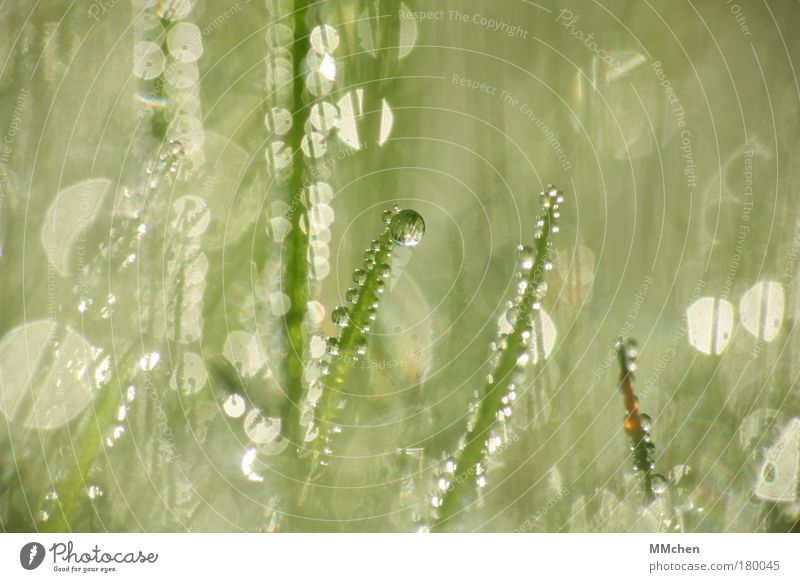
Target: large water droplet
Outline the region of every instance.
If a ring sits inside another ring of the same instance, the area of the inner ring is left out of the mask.
[[[425,223],[421,215],[413,209],[406,209],[399,212],[392,217],[390,224],[390,233],[393,240],[396,244],[406,247],[413,247],[420,243],[425,233]]]

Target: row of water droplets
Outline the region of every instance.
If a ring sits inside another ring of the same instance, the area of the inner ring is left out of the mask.
[[[486,484],[488,462],[511,442],[507,425],[521,392],[530,379],[530,369],[545,358],[542,340],[542,303],[547,291],[545,274],[553,269],[551,236],[558,233],[561,207],[564,196],[551,184],[540,196],[542,212],[536,223],[534,231],[534,246],[520,245],[516,275],[517,283],[514,299],[506,304],[505,325],[500,324],[497,337],[490,345],[491,355],[489,359],[490,372],[486,377],[486,386],[483,393],[476,390],[470,403],[466,432],[459,442],[456,454],[446,457],[436,474],[434,488],[429,498],[436,519],[448,496],[469,481],[477,487],[479,499]],[[472,435],[477,430],[483,434],[477,436]]]
[[[156,159],[145,168],[145,181],[142,191],[124,191],[122,220],[109,231],[109,241],[103,241],[90,261],[78,265],[73,292],[78,296],[77,311],[84,327],[91,321],[110,320],[117,305],[138,305],[142,310],[141,297],[135,293],[136,286],[124,283],[135,274],[133,268],[157,218],[154,202],[165,180],[173,179],[177,174],[184,152],[182,145],[174,141],[169,143]],[[127,432],[128,408],[137,397],[137,385],[133,382],[125,389],[113,418],[104,418],[101,427],[103,446],[111,450]],[[59,501],[59,491],[55,488],[46,494],[38,513],[40,522],[48,522]],[[99,388],[111,379],[111,360],[105,357],[94,374],[95,385]],[[85,497],[94,503],[105,494],[101,484],[87,482],[84,488]],[[136,364],[143,370],[151,370],[159,361],[160,353],[144,353]],[[95,361],[107,351],[97,346],[90,351]],[[108,281],[118,282],[115,289],[108,290]],[[116,351],[123,346],[115,346]]]
[[[305,427],[305,441],[314,453],[321,456],[319,463],[321,468],[327,466],[328,462],[326,458],[332,454],[331,446],[335,435],[341,432],[341,426],[332,422],[332,418],[346,405],[346,401],[339,391],[354,363],[367,355],[368,345],[367,337],[378,314],[379,302],[391,273],[391,255],[394,245],[413,247],[420,243],[425,233],[425,223],[421,215],[413,209],[400,210],[397,206],[382,213],[384,229],[380,235],[371,242],[364,255],[362,266],[354,270],[352,284],[345,293],[346,304],[336,307],[331,314],[331,322],[341,331],[338,337],[332,336],[325,339],[325,356],[319,369],[319,376],[313,378],[307,392],[301,416],[301,426]]]
[[[151,227],[157,222],[159,210],[157,194],[165,179],[173,179],[177,175],[185,150],[180,142],[173,141],[168,143],[155,161],[147,164],[143,189],[123,187],[121,202],[115,210],[120,217],[119,225],[111,225],[107,239],[99,243],[98,252],[90,261],[78,265],[77,275],[73,291],[78,297],[77,309],[84,317],[91,313],[97,313],[101,319],[109,319],[119,299],[118,294],[110,292],[99,298],[94,295],[110,278],[123,278],[134,269]]]
[[[189,22],[183,22],[195,5],[191,0],[163,0],[153,9],[154,1],[139,0],[133,4],[138,13],[134,21],[134,32],[137,38],[133,58],[133,73],[139,80],[139,117],[145,119],[170,115],[165,135],[156,135],[166,143],[155,161],[147,164],[143,188],[123,189],[123,198],[116,211],[122,217],[119,226],[111,228],[110,245],[101,244],[100,252],[79,281],[89,277],[95,280],[88,288],[96,288],[104,272],[121,281],[120,289],[123,294],[132,292],[124,287],[126,271],[131,271],[139,259],[149,233],[158,222],[162,207],[159,193],[166,179],[173,180],[188,166],[198,168],[203,162],[202,145],[204,136],[198,91],[199,74],[196,62],[204,51],[199,27]],[[199,340],[200,334],[203,286],[207,260],[198,250],[198,237],[209,214],[202,199],[180,200],[173,206],[179,217],[171,225],[182,239],[175,247],[168,263],[165,284],[174,283],[179,269],[183,271],[184,285],[182,294],[169,293],[167,301],[172,305],[180,296],[192,307],[183,310],[182,321],[176,322],[173,317],[179,310],[167,310],[168,324],[182,336],[173,339],[182,343]],[[79,310],[82,315],[95,309],[104,320],[110,318],[115,305],[136,305],[140,322],[154,324],[161,321],[152,311],[155,303],[152,291],[146,284],[140,294],[119,302],[119,293],[110,292],[99,302],[78,285],[81,296]],[[136,399],[137,387],[135,381],[125,389],[110,427],[106,428],[102,444],[107,448],[113,448],[126,432],[130,405]],[[202,387],[203,365],[182,352],[171,382],[173,387],[192,392]],[[149,374],[161,359],[158,351],[144,353],[138,360],[136,370]],[[94,502],[104,494],[101,485],[86,485],[85,495]],[[59,494],[53,490],[45,500],[50,503],[56,501]],[[188,266],[179,262],[188,256],[194,259]],[[186,227],[187,213],[195,225]]]

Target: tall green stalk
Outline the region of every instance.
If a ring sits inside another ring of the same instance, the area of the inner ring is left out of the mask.
[[[562,197],[554,187],[550,186],[542,195],[543,211],[536,225],[535,248],[521,248],[520,269],[521,283],[516,305],[512,308],[515,312],[512,331],[503,339],[500,353],[493,370],[489,376],[475,414],[469,426],[465,444],[456,461],[450,479],[442,483],[444,490],[441,496],[434,494],[433,504],[439,507],[439,515],[431,530],[442,531],[454,517],[465,508],[469,498],[476,488],[485,485],[486,462],[492,448],[490,442],[491,432],[497,421],[499,411],[505,408],[502,399],[514,386],[515,376],[521,366],[527,365],[531,348],[533,314],[540,309],[540,301],[543,294],[546,272],[552,268],[552,256],[551,235],[558,231],[557,225]]]
[[[287,437],[294,443],[302,442],[299,430],[299,419],[303,396],[302,378],[304,366],[303,361],[306,343],[306,334],[304,328],[308,297],[308,261],[309,239],[302,225],[307,213],[302,198],[305,168],[305,160],[301,145],[308,113],[304,105],[305,78],[303,67],[310,45],[308,28],[306,22],[308,0],[295,0],[293,16],[294,22],[294,42],[292,49],[294,72],[292,92],[293,120],[288,136],[288,145],[292,154],[292,168],[289,182],[290,208],[294,209],[290,216],[291,229],[285,241],[285,279],[288,283],[287,295],[290,299],[290,306],[285,318],[285,330],[288,342],[288,351],[285,363],[285,374],[287,401]]]

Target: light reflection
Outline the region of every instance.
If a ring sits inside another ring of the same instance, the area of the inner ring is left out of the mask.
[[[554,322],[546,312],[540,309],[538,312],[539,317],[536,323],[535,338],[531,345],[532,363],[537,363],[541,360],[548,358],[554,348],[557,335],[557,331]]]
[[[282,423],[280,418],[276,417],[268,417],[262,414],[260,410],[254,408],[249,411],[245,417],[244,422],[244,430],[248,437],[255,443],[260,444],[272,442],[278,437],[280,432]]]
[[[417,39],[417,24],[414,18],[403,17],[403,15],[407,15],[412,12],[405,3],[401,3],[400,8],[400,21],[398,47],[398,58],[402,59],[409,55],[413,49]]]
[[[746,330],[756,337],[768,342],[773,340],[777,335],[780,329],[784,311],[784,291],[780,284],[773,282],[760,282],[747,291],[742,297],[740,303],[740,311],[742,324]]]
[[[315,27],[310,34],[309,41],[313,50],[321,54],[331,53],[335,51],[339,45],[339,36],[336,30],[328,24]]]
[[[255,448],[248,448],[242,457],[241,466],[242,471],[248,480],[256,482],[263,482],[263,476],[256,473],[253,467],[256,461],[257,452]]]
[[[533,320],[534,327],[533,332],[533,336],[527,340],[530,344],[530,350],[521,356],[524,361],[518,363],[523,364],[536,364],[542,359],[547,359],[553,351],[557,337],[557,329],[552,319],[547,312],[539,307],[534,313]],[[498,334],[510,334],[514,329],[512,324],[509,320],[507,311],[500,316],[498,320]]]
[[[766,451],[755,488],[755,495],[762,499],[779,502],[793,502],[797,496],[798,483],[800,479],[800,419],[792,418],[784,429],[775,443]]]
[[[330,81],[335,81],[336,77],[336,65],[334,60],[330,54],[325,54],[319,67],[319,70],[323,77]]]
[[[242,375],[249,376],[255,375],[266,363],[266,357],[259,340],[256,336],[250,333],[242,331],[234,331],[229,334],[226,340],[223,352],[224,355]]]
[[[41,232],[41,240],[49,259],[60,275],[67,276],[71,274],[70,261],[75,244],[85,232],[86,227],[94,222],[107,195],[113,187],[112,181],[104,177],[85,180],[61,190],[57,195],[47,210]]]
[[[134,98],[136,102],[145,106],[151,109],[166,109],[167,105],[167,100],[165,97],[147,96],[137,93]]]
[[[378,142],[378,145],[382,145],[387,141],[392,129],[394,118],[393,114],[386,100],[382,100],[381,118]]]
[[[560,274],[561,288],[556,294],[559,298],[564,297],[571,306],[577,309],[589,302],[595,270],[595,255],[587,246],[579,245],[574,252],[566,250],[560,252],[557,259],[557,267],[556,272]]]
[[[30,428],[49,429],[62,426],[77,416],[89,404],[97,390],[110,380],[110,361],[108,356],[103,357],[103,352],[87,342],[83,335],[67,327],[63,329],[51,320],[38,320],[17,327],[8,332],[0,343],[0,410],[8,419],[19,421]]]
[[[226,415],[231,418],[238,418],[242,416],[246,410],[246,403],[243,397],[238,394],[231,394],[223,401],[223,409]]]
[[[646,62],[646,58],[641,53],[632,53],[618,59],[619,65],[611,68],[608,72],[606,77],[608,82],[616,80],[627,75],[632,71]]]
[[[205,386],[207,379],[207,373],[204,361],[199,355],[191,352],[184,353],[181,363],[175,369],[170,380],[170,387],[174,390],[179,390],[185,395],[190,395],[199,391]]]
[[[338,135],[341,140],[354,149],[360,149],[361,143],[359,138],[354,105],[353,92],[348,92],[337,104],[339,111]]]
[[[157,44],[147,41],[140,41],[134,47],[134,64],[133,71],[136,76],[144,80],[152,80],[159,76],[162,72],[165,66],[166,58],[162,50]]]

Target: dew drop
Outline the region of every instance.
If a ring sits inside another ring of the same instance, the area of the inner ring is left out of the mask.
[[[651,488],[652,492],[656,495],[661,495],[666,491],[668,483],[664,476],[656,474],[651,476]]]
[[[360,293],[357,288],[351,288],[347,290],[345,297],[347,301],[352,304],[356,304],[358,301]]]
[[[641,414],[640,416],[641,426],[644,431],[649,431],[651,426],[652,420],[650,416],[646,414]]]
[[[367,276],[367,272],[361,269],[355,269],[353,276],[353,281],[359,285],[363,285],[366,280]]]
[[[333,337],[329,337],[326,342],[326,352],[328,355],[335,356],[339,354],[339,341]]]
[[[425,223],[421,215],[413,209],[406,209],[399,212],[392,217],[390,223],[390,233],[393,240],[396,244],[405,247],[413,247],[420,243],[425,233]]]
[[[524,246],[519,248],[519,267],[523,272],[527,272],[531,270],[533,266],[534,262],[535,255],[533,247],[528,246]]]
[[[389,225],[392,221],[393,217],[395,216],[396,212],[395,210],[387,210],[382,213],[382,220],[384,224]]]
[[[91,485],[87,487],[86,493],[90,500],[94,500],[104,495],[104,490],[98,485]]]
[[[364,337],[360,337],[355,340],[355,350],[356,354],[360,356],[364,356],[367,352],[368,344],[367,346],[367,341]]]

